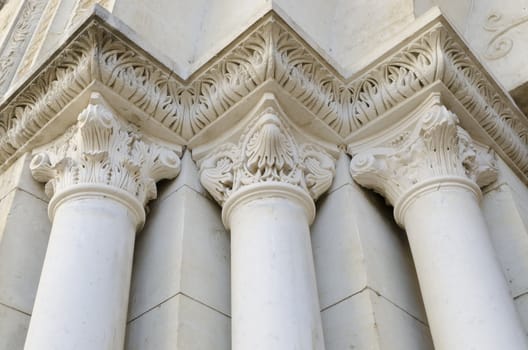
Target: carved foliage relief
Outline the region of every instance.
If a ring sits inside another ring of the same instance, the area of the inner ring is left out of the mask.
[[[180,160],[177,151],[159,145],[146,139],[133,125],[121,122],[107,106],[98,93],[93,93],[89,104],[80,114],[76,125],[72,126],[61,138],[46,146],[45,150],[35,155],[30,165],[32,173],[36,180],[46,183],[46,192],[50,197],[76,184],[90,184],[105,185],[126,191],[144,205],[150,200],[156,198],[156,182],[162,179],[173,178],[180,172]]]
[[[440,22],[357,78],[347,81],[337,74],[286,26],[272,17],[245,36],[232,48],[212,62],[208,67],[188,81],[181,81],[168,70],[98,24],[92,24],[67,47],[62,54],[33,81],[28,89],[18,96],[0,112],[0,161],[4,161],[92,80],[98,80],[145,112],[168,129],[187,140],[200,132],[235,104],[268,80],[274,80],[288,93],[334,130],[338,138],[344,138],[432,83],[441,80],[488,133],[523,171],[528,172],[528,127],[520,120],[523,116],[512,110],[506,97],[502,95],[474,62],[460,42]]]
[[[467,132],[459,126],[457,117],[443,106],[436,103],[420,119],[414,129],[403,142],[399,141],[395,146],[380,147],[367,150],[353,156],[350,169],[353,177],[357,182],[366,187],[371,188],[386,197],[389,202],[394,205],[402,195],[414,186],[436,178],[440,179],[448,177],[461,177],[469,179],[481,186],[488,185],[496,179],[496,168],[494,154],[477,150]]]
[[[280,119],[277,112],[272,108],[268,108],[258,116],[254,122],[246,130],[238,144],[228,143],[222,146],[212,154],[200,162],[200,178],[203,185],[220,204],[224,203],[230,195],[245,186],[258,183],[284,183],[299,187],[305,190],[315,199],[328,189],[331,184],[335,170],[334,159],[319,147],[309,143],[298,145],[288,128]]]
[[[47,35],[53,19],[60,3],[60,0],[49,0],[44,10],[40,21],[30,42],[16,73],[15,80],[25,75],[32,67],[36,60],[40,50]]]
[[[18,17],[10,34],[6,39],[0,54],[0,96],[7,90],[15,74],[17,68],[34,31],[37,24],[47,2],[46,0],[26,0],[20,10]]]

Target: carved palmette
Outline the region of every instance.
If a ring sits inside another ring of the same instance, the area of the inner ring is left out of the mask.
[[[203,185],[215,199],[222,205],[232,193],[246,186],[255,184],[280,183],[296,186],[305,190],[315,199],[329,188],[335,172],[334,159],[321,148],[314,144],[304,144],[299,146],[292,135],[289,129],[273,108],[266,108],[248,127],[237,145],[230,143],[225,144],[206,158],[200,164],[200,178]]]

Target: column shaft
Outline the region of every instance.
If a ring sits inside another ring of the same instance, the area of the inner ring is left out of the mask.
[[[53,224],[36,300],[25,346],[25,350],[123,350],[135,233],[145,222],[144,204],[156,197],[156,181],[173,178],[179,173],[180,165],[178,151],[158,144],[141,134],[137,127],[121,120],[99,92],[91,92],[89,104],[78,115],[76,124],[72,126],[60,137],[41,148],[34,156],[30,164],[33,177],[38,181],[46,183],[45,190],[50,197],[48,212]]]
[[[523,350],[528,348],[509,290],[495,255],[475,193],[470,188],[454,187],[444,187],[436,184],[435,189],[416,196],[404,213],[404,221],[416,267],[436,350],[495,350],[500,349]]]
[[[309,227],[315,216],[314,200],[330,187],[335,170],[334,160],[323,148],[312,142],[298,143],[297,139],[275,97],[271,94],[265,94],[252,112],[253,117],[241,134],[231,133],[229,142],[226,138],[221,146],[216,145],[210,154],[200,162],[200,179],[203,185],[222,206],[222,219],[226,227],[231,230],[232,302],[232,342],[234,350],[306,350],[324,350],[324,345]],[[298,138],[306,142],[304,136]]]
[[[101,196],[69,200],[58,206],[55,213],[51,234],[27,339],[25,350],[123,350],[134,242],[137,220],[125,205],[114,200]]]
[[[232,344],[234,350],[263,350],[324,349],[323,339],[308,220],[305,209],[294,201],[286,198],[269,197],[256,199],[236,206],[230,215],[232,255],[232,321],[233,335]]]

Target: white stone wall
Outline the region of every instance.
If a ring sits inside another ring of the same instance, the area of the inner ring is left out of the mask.
[[[117,0],[98,2],[127,25],[177,73],[185,79],[272,8],[346,76],[356,73],[404,36],[405,30],[434,6],[440,6],[480,59],[507,89],[517,88],[528,80],[528,69],[525,63],[528,41],[523,40],[528,32],[528,1],[512,0],[498,5],[497,1],[463,1],[403,0],[382,2],[333,0],[326,2],[311,0],[304,3],[282,0],[207,2],[163,1],[159,2]],[[317,218],[310,229],[326,349],[433,350],[433,345],[405,232],[394,223],[392,208],[379,196],[355,183],[349,173],[350,158],[342,153],[337,164],[337,174],[330,190],[317,201]],[[200,185],[196,166],[187,149],[182,159],[182,172],[176,180],[159,183],[157,200],[151,202],[145,227],[137,235],[128,314],[126,350],[173,349],[198,350],[231,348],[230,236],[222,224],[221,209]],[[28,153],[0,175],[0,350],[22,350],[32,310],[50,230],[47,208],[48,201],[43,186],[31,179]],[[527,334],[528,327],[528,189],[501,160],[499,180],[485,189],[482,206],[495,250]],[[25,39],[38,42],[33,68],[50,55],[75,28],[96,1],[87,1],[83,8],[77,0],[49,1],[38,27],[45,33],[39,38],[39,31]],[[10,0],[0,13],[0,44],[14,28],[12,20],[25,2]],[[17,72],[12,88],[25,77]]]
[[[230,350],[230,261],[229,236],[221,223],[219,206],[208,197],[199,183],[195,166],[188,152],[183,157],[182,171],[177,180],[160,185],[159,198],[152,203],[146,226],[137,236],[130,300],[126,350],[210,349]]]
[[[47,199],[40,184],[36,183],[31,176],[28,168],[29,158],[26,154],[0,176],[0,350],[22,349],[28,328],[46,249],[50,230],[50,225],[47,214]]]
[[[520,182],[502,162],[500,166],[499,180],[485,191],[482,207],[487,221],[493,243],[499,260],[501,264],[519,313],[523,322],[527,335],[528,333],[528,191],[525,185]]]
[[[525,38],[528,32],[528,0],[506,0],[502,1],[488,0],[471,1],[467,0],[458,1],[444,0],[416,0],[416,12],[418,16],[432,6],[438,6],[441,10],[447,16],[482,62],[504,86],[507,90],[511,90],[526,82],[528,77],[528,69],[523,58],[528,50],[528,43]]]
[[[433,348],[414,269],[405,233],[397,227],[392,218],[392,208],[386,205],[384,199],[370,191],[363,189],[352,180],[349,174],[349,156],[342,154],[337,165],[337,174],[331,189],[318,203],[318,215],[312,227],[312,237],[326,345],[326,350],[351,349],[392,349],[396,350],[413,349],[427,350]]]

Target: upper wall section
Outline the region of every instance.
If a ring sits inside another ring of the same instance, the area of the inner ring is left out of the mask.
[[[471,48],[508,91],[515,89],[528,81],[528,65],[523,64],[523,58],[528,50],[528,41],[522,39],[528,37],[528,0],[383,0],[379,1],[361,0],[224,0],[220,1],[202,0],[189,1],[184,0],[8,0],[0,13],[0,43],[13,27],[13,21],[26,4],[33,14],[32,22],[40,22],[38,28],[29,28],[28,39],[34,37],[33,51],[26,55],[19,71],[12,79],[17,80],[27,72],[28,68],[49,55],[87,15],[95,4],[99,4],[130,27],[140,37],[173,61],[173,70],[181,77],[185,79],[224,48],[258,19],[271,10],[275,11],[337,69],[343,76],[351,76],[365,67],[404,37],[409,27],[434,6],[438,6],[468,43]]]
[[[528,0],[481,0],[477,1],[471,0],[415,0],[417,16],[432,6],[438,6],[478,55],[479,59],[485,64],[504,86],[508,90],[512,90],[528,81],[528,66],[525,61],[528,49]]]
[[[115,0],[115,4],[112,10],[113,14],[129,26],[142,37],[176,63],[176,69],[181,77],[186,77],[225,47],[259,18],[271,9],[271,0],[253,0],[249,1],[229,0],[216,1],[204,0],[159,0],[155,1],[143,0],[132,1],[128,0]]]
[[[255,0],[249,1],[233,0],[213,1],[207,0],[187,1],[162,0],[153,2],[142,0],[116,0],[111,12],[140,35],[176,62],[179,76],[186,77],[219,52],[258,19],[271,10],[281,15],[296,31],[300,33],[345,75],[349,75],[366,63],[366,56],[372,58],[373,53],[382,54],[379,48],[414,20],[414,11],[412,0],[371,1],[367,0]]]
[[[361,135],[389,128],[431,93],[440,94],[448,107],[465,120],[463,124],[478,141],[494,148],[523,179],[528,183],[528,122],[526,118],[468,48],[463,40],[440,13],[429,13],[407,27],[395,45],[354,75],[346,76],[304,38],[305,34],[288,25],[274,10],[261,17],[213,58],[188,77],[180,76],[172,60],[106,10],[98,6],[94,12],[88,8],[86,18],[71,28],[67,37],[53,53],[20,78],[0,100],[0,169],[4,168],[21,154],[60,135],[72,124],[93,90],[104,94],[119,114],[152,135],[170,142],[195,148],[221,130],[231,130],[266,92],[275,94],[286,113],[301,129],[334,146],[353,143]],[[42,20],[31,25],[34,41],[49,22]],[[17,66],[12,64],[7,71],[11,77]]]

